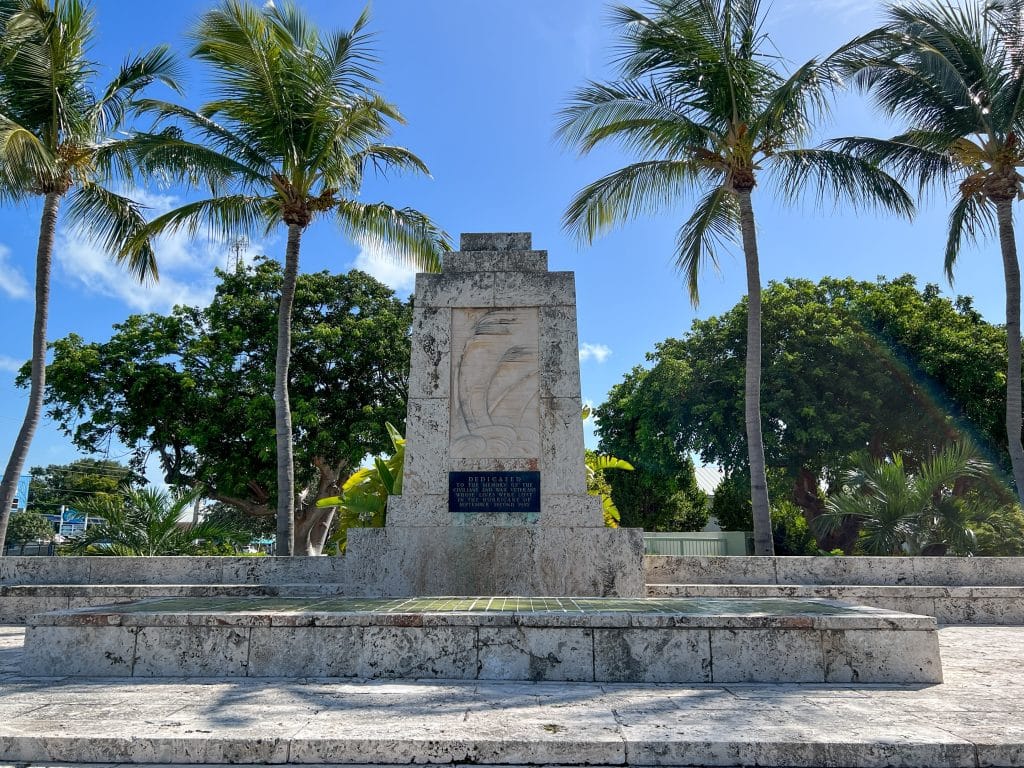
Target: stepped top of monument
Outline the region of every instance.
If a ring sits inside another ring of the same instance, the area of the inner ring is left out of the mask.
[[[443,254],[443,273],[488,272],[547,272],[547,250],[532,250],[532,234],[528,232],[513,232],[509,233],[462,233],[460,240],[460,250]]]
[[[462,233],[460,240],[460,251],[528,251],[532,249],[532,232],[492,232],[490,233]]]

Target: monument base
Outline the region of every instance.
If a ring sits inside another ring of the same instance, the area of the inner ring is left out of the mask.
[[[399,597],[480,594],[501,596],[534,595],[640,598],[645,592],[642,530],[583,527],[452,525],[435,528],[389,526],[382,529],[349,529],[347,555],[352,595],[368,597]]]
[[[528,598],[480,597],[375,600],[354,598],[271,598],[167,599],[38,615],[30,618],[25,640],[24,674],[35,676],[213,677],[302,677],[687,683],[784,682],[817,683],[938,683],[942,678],[935,619],[821,600]]]

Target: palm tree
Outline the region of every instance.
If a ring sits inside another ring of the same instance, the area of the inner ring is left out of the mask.
[[[1013,476],[1019,498],[1024,499],[1024,450],[1022,446],[1020,276],[1012,217],[1012,203],[1024,194],[1024,178],[1019,171],[1024,164],[1024,47],[1023,4],[1017,0],[997,0],[989,4],[917,3],[888,7],[885,25],[852,44],[844,63],[860,87],[870,91],[882,112],[907,124],[906,131],[888,140],[857,137],[836,140],[832,146],[882,164],[904,179],[916,179],[921,190],[937,182],[955,193],[945,252],[945,269],[950,282],[963,243],[998,231],[1005,277],[1008,360],[1006,402],[1006,429]]]
[[[970,513],[952,493],[958,480],[982,477],[989,469],[988,465],[977,459],[968,444],[952,444],[928,459],[914,472],[908,472],[900,455],[879,461],[865,453],[855,458],[855,467],[847,473],[843,491],[828,500],[825,513],[814,520],[815,526],[824,534],[833,533],[850,517],[858,520],[861,533],[857,543],[858,549],[872,555],[889,555],[898,554],[919,555],[933,551],[943,554],[948,547],[959,553],[969,554],[973,545]]]
[[[691,300],[698,303],[698,276],[708,261],[717,266],[717,249],[724,241],[741,242],[746,264],[748,318],[745,387],[745,419],[757,555],[773,553],[760,409],[760,275],[752,196],[761,171],[770,171],[783,198],[794,199],[811,186],[819,198],[846,198],[854,207],[879,206],[909,216],[913,205],[901,186],[870,162],[835,150],[802,148],[818,118],[826,114],[833,81],[830,61],[810,60],[787,77],[775,69],[776,54],[761,31],[762,18],[759,0],[652,0],[653,14],[619,6],[613,17],[622,32],[619,81],[585,85],[562,112],[558,135],[583,154],[610,140],[641,156],[639,160],[581,189],[564,215],[565,228],[589,244],[598,235],[634,216],[667,208],[692,192],[702,195],[678,232],[675,259],[687,279]]]
[[[29,403],[0,485],[0,546],[4,540],[16,486],[41,414],[45,382],[46,331],[53,245],[60,204],[69,195],[69,217],[116,254],[129,239],[139,242],[126,264],[139,279],[158,276],[153,251],[147,239],[135,239],[144,224],[142,207],[104,185],[118,175],[130,176],[130,168],[124,164],[125,140],[114,138],[128,115],[132,98],[156,79],[176,89],[176,66],[168,48],[162,46],[126,62],[111,82],[97,91],[94,87],[95,66],[86,56],[94,35],[93,15],[80,0],[0,0],[0,201],[19,202],[42,196],[43,204],[36,260],[35,303]]]
[[[366,168],[410,170],[427,174],[425,163],[406,149],[381,143],[390,132],[390,123],[403,121],[397,109],[373,92],[366,10],[349,31],[322,36],[291,3],[268,4],[258,9],[237,0],[227,0],[201,18],[190,35],[196,43],[191,55],[211,66],[215,98],[196,111],[163,102],[142,102],[161,122],[171,120],[177,124],[140,142],[139,162],[149,170],[187,166],[186,180],[208,182],[211,197],[187,204],[152,221],[147,233],[184,228],[193,233],[203,226],[234,238],[240,230],[287,228],[284,277],[279,315],[275,383],[278,477],[278,554],[293,555],[295,491],[291,416],[288,397],[288,369],[291,341],[291,314],[302,234],[315,217],[330,213],[349,236],[389,246],[391,254],[427,270],[437,270],[441,253],[450,249],[449,239],[421,212],[357,200]]]
[[[208,521],[187,523],[181,521],[191,516],[190,508],[200,495],[201,491],[176,496],[153,488],[125,490],[123,497],[83,504],[81,509],[89,519],[100,518],[102,522],[90,525],[69,543],[68,550],[77,555],[158,556],[207,554],[215,545],[226,543],[248,543],[249,535],[218,523]]]

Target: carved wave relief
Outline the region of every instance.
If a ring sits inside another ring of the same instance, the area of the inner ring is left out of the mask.
[[[450,448],[451,456],[457,458],[523,458],[540,457],[539,363],[538,344],[539,333],[538,312],[536,308],[513,309],[454,309],[452,315],[452,385]]]

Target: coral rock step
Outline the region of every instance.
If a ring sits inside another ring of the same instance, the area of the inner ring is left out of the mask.
[[[934,618],[816,599],[545,598],[483,597],[363,599],[322,597],[185,597],[34,615],[27,622],[23,672],[28,675],[166,677],[323,677],[473,679],[477,680],[718,683],[733,682],[845,682],[934,683],[943,679]]]
[[[808,598],[843,601],[908,613],[934,616],[939,624],[1024,625],[1024,586],[971,586],[907,585],[889,586],[834,584],[647,584],[649,597],[734,598],[756,599],[767,598]]]

